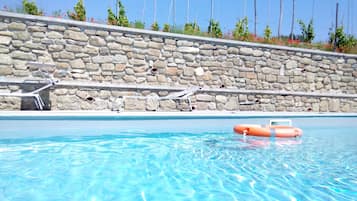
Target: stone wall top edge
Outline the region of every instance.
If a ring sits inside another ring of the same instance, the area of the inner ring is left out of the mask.
[[[138,34],[147,35],[166,38],[173,38],[178,39],[198,41],[202,42],[215,43],[220,45],[235,46],[240,46],[260,48],[264,48],[278,50],[282,50],[322,55],[327,56],[342,57],[349,58],[353,58],[357,59],[357,54],[348,54],[331,52],[319,50],[308,49],[274,45],[253,43],[251,42],[236,41],[224,39],[220,39],[187,35],[155,31],[140,29],[131,28],[109,25],[78,21],[66,19],[62,19],[51,17],[30,15],[10,12],[0,11],[0,18],[12,18],[27,21],[25,20],[44,22],[52,24],[62,24],[81,27],[90,28],[109,30],[132,34]]]

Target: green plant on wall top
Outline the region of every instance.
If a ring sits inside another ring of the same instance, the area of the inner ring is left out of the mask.
[[[129,21],[126,15],[125,9],[123,5],[120,0],[118,1],[119,7],[119,14],[118,25],[121,26],[128,27],[129,25]]]
[[[154,22],[151,26],[151,30],[155,31],[159,31],[160,27],[159,29],[159,26],[157,22]]]
[[[279,45],[296,46],[306,48],[314,48],[331,51],[333,46],[335,45],[335,37],[337,51],[341,51],[347,53],[357,54],[357,41],[356,36],[345,34],[342,27],[338,27],[336,31],[329,32],[329,43],[325,42],[321,43],[312,43],[315,37],[313,20],[311,19],[307,25],[301,20],[297,20],[301,30],[301,34],[294,36],[285,37],[280,34],[279,38],[273,38],[271,28],[267,25],[264,30],[263,38],[258,37],[249,33],[248,26],[248,19],[246,17],[236,22],[234,30],[231,32],[226,32],[223,38],[255,42],[260,43],[267,43]],[[168,24],[164,24],[162,28],[162,32],[167,32],[212,37],[219,38],[223,37],[219,22],[212,19],[209,21],[208,32],[201,32],[199,25],[195,22],[187,23],[183,26],[171,26]],[[118,13],[114,13],[109,7],[107,22],[109,24],[127,27],[131,26],[136,28],[145,29],[145,24],[141,21],[134,21],[130,24],[124,7],[121,0],[117,0]],[[21,0],[22,4],[15,8],[7,7],[5,4],[1,10],[12,12],[23,13],[34,15],[45,15],[36,5],[36,0]],[[86,12],[84,4],[84,0],[77,0],[73,10],[67,11],[68,18],[75,20],[86,21]],[[55,10],[49,15],[51,16],[60,18],[65,17],[66,12],[62,13],[61,10]],[[159,25],[156,20],[150,27],[153,31],[159,31],[160,29]],[[296,37],[300,40],[289,40],[289,38],[294,38]],[[91,18],[90,22],[94,22],[94,18]],[[300,43],[301,40],[305,43]]]
[[[139,29],[144,29],[145,27],[145,23],[142,22],[137,20],[138,21],[133,22],[131,25],[131,27]]]
[[[348,51],[357,45],[357,39],[352,35],[348,35],[344,33],[344,29],[343,26],[337,28],[336,33],[331,30],[333,29],[330,29],[329,38],[329,42],[332,46],[334,43],[336,37],[336,46],[339,50],[340,51],[344,52]]]
[[[192,35],[196,35],[200,34],[200,29],[197,23],[195,22],[193,23],[186,23],[184,27],[184,33],[187,34]]]
[[[248,24],[248,18],[246,17],[240,20],[236,23],[236,26],[233,32],[233,38],[237,40],[242,40],[246,41],[247,40],[249,35]]]
[[[332,27],[330,30],[329,35],[329,42],[330,44],[334,44],[335,39],[336,37],[336,47],[338,48],[342,47],[345,42],[346,39],[344,38],[346,37],[342,26],[336,29],[336,33],[332,31]]]
[[[222,32],[220,27],[219,22],[212,19],[211,18],[208,28],[208,32],[210,36],[217,38],[221,38],[222,36]]]
[[[75,6],[74,8],[74,12],[72,12],[68,11],[67,13],[68,17],[74,20],[82,21],[86,21],[86,11],[84,5],[83,0],[79,0]]]
[[[35,3],[36,2],[30,2],[26,0],[23,0],[22,3],[24,13],[34,15],[43,15],[43,12],[37,8],[37,7]]]
[[[306,25],[302,20],[298,20],[298,22],[300,26],[302,36],[302,40],[305,42],[311,43],[315,36],[313,25],[313,21],[312,18],[307,26]]]
[[[117,17],[116,16],[112,11],[110,8],[106,11],[108,11],[108,16],[107,20],[108,24],[113,25],[117,25],[118,23]]]
[[[109,7],[108,12],[108,24],[121,26],[128,27],[129,27],[129,21],[126,15],[125,9],[123,5],[120,0],[118,1],[119,11],[118,15],[115,15]]]
[[[271,36],[272,32],[270,27],[269,26],[268,24],[264,30],[264,38],[266,41],[270,41],[271,40]]]
[[[352,35],[347,35],[346,37],[346,41],[344,45],[344,50],[342,51],[346,52],[350,51],[352,48],[356,48],[357,46],[357,39]]]
[[[168,24],[164,24],[163,30],[161,31],[166,32],[170,32],[170,25]]]

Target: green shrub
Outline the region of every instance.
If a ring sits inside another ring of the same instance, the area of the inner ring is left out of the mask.
[[[113,25],[117,25],[118,23],[118,21],[116,15],[114,14],[110,8],[106,11],[108,12],[108,16],[107,20],[108,24]]]
[[[143,22],[136,20],[138,21],[136,21],[130,25],[132,26],[131,27],[139,29],[144,29],[145,28],[145,24]]]
[[[222,38],[222,32],[220,27],[219,22],[212,19],[211,18],[208,28],[208,34],[213,37],[220,38]]]
[[[298,22],[300,25],[301,32],[302,36],[302,40],[305,42],[311,43],[315,36],[313,25],[313,20],[311,19],[307,27],[304,22],[302,20],[298,20]]]
[[[120,0],[118,1],[119,7],[119,14],[118,25],[121,26],[128,27],[129,25],[129,21],[126,15],[125,9],[123,5]]]
[[[356,47],[357,43],[357,39],[352,35],[348,35],[344,33],[344,30],[343,26],[337,28],[336,33],[330,30],[329,37],[329,42],[332,46],[334,43],[336,37],[336,46],[339,50],[343,52],[347,52],[352,49]]]
[[[347,35],[346,38],[346,40],[344,44],[345,51],[348,51],[354,48],[356,48],[357,44],[357,39],[353,36],[355,35]]]
[[[240,20],[236,23],[236,26],[233,32],[233,38],[237,40],[242,40],[246,41],[247,40],[249,35],[248,24],[248,18],[246,17]]]
[[[24,13],[34,15],[43,15],[43,12],[37,8],[36,4],[34,3],[36,2],[30,2],[26,0],[24,0],[22,1],[23,11]]]
[[[272,32],[270,27],[269,26],[268,24],[264,30],[264,38],[266,41],[270,41],[271,40],[271,36]]]
[[[343,29],[343,27],[338,27],[334,33],[332,30],[332,28],[330,28],[329,37],[329,42],[330,44],[334,44],[335,39],[336,37],[336,47],[341,47],[343,43],[343,42],[345,39],[345,35]]]
[[[185,34],[194,35],[199,35],[200,33],[200,29],[197,23],[195,22],[193,23],[186,23],[184,27],[184,32]]]
[[[163,30],[161,31],[166,32],[170,32],[170,25],[168,24],[164,24]]]
[[[119,11],[118,15],[115,15],[109,7],[108,12],[108,19],[107,17],[108,24],[121,26],[128,27],[129,27],[129,21],[126,15],[125,9],[123,5],[120,0],[118,1]]]
[[[159,26],[157,22],[154,22],[151,26],[151,30],[155,31],[159,31],[160,27],[159,29]]]
[[[74,8],[74,12],[72,12],[68,11],[67,14],[70,19],[81,21],[86,21],[86,11],[84,5],[83,0],[79,0],[75,6]]]

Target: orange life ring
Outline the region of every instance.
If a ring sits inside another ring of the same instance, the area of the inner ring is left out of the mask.
[[[238,125],[234,126],[234,131],[238,134],[255,136],[262,137],[276,137],[285,138],[302,136],[302,130],[298,128],[290,126],[278,125],[266,126],[250,124],[240,124],[242,125]]]

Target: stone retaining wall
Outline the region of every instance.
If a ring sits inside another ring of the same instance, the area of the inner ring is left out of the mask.
[[[231,89],[264,90],[346,94],[357,94],[357,56],[317,51],[223,40],[196,37],[87,23],[65,20],[0,12],[0,79],[38,77],[38,68],[25,65],[29,61],[37,61],[57,65],[46,69],[57,79],[61,81],[69,80],[96,83],[108,83],[159,86],[185,87],[191,85],[198,85],[208,89]],[[197,110],[246,110],[269,111],[306,111],[357,112],[356,98],[337,98],[265,95],[256,94],[246,95],[231,93],[220,93],[200,92],[192,98]],[[122,105],[120,97],[127,94],[146,95],[154,93],[163,97],[168,91],[127,90],[111,89],[100,90],[96,88],[89,89],[62,87],[56,87],[47,93],[52,110],[93,109],[116,110],[123,106],[126,110],[178,110],[183,109],[179,103],[171,101],[147,101],[139,99],[127,101]],[[16,98],[0,97],[0,109],[24,109],[32,107],[24,107],[26,101]],[[2,91],[18,91],[22,88],[9,83],[0,85]],[[252,105],[241,105],[247,101],[256,103]]]
[[[47,104],[46,109],[59,110],[103,110],[126,111],[190,111],[187,102],[170,100],[160,100],[153,98],[146,99],[134,98],[130,98],[130,96],[167,95],[169,91],[144,90],[96,89],[88,88],[56,87],[52,89],[41,94]],[[356,99],[348,98],[336,98],[300,96],[270,95],[253,95],[229,93],[200,92],[192,97],[192,104],[195,110],[239,111],[267,111],[307,112],[311,111],[318,112],[353,112],[357,111],[357,103]],[[36,109],[34,102],[30,98],[22,99],[15,97],[0,97],[0,110],[9,110]],[[8,85],[8,90],[18,91],[19,86],[17,85]],[[129,96],[124,102],[123,96]]]

